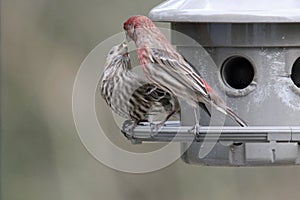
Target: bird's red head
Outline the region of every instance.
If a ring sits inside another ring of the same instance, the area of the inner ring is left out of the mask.
[[[156,27],[152,21],[147,17],[146,16],[136,15],[131,17],[124,22],[123,27],[126,32],[127,38],[129,40],[135,40],[135,38],[136,30],[140,28],[140,29],[145,28],[154,28]]]

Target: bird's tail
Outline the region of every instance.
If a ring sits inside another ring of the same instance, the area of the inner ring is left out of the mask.
[[[239,124],[240,126],[244,127],[248,126],[246,122],[243,120],[229,108],[227,107],[225,110],[226,114]]]

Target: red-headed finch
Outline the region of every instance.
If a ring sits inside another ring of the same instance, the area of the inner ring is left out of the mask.
[[[133,16],[124,22],[123,27],[126,32],[127,41],[133,40],[137,48],[138,59],[143,68],[145,74],[150,81],[155,84],[174,94],[185,101],[196,109],[200,104],[204,108],[203,103],[212,107],[229,116],[241,126],[247,126],[247,124],[228,107],[225,104],[222,100],[204,80],[203,78],[190,63],[186,61],[184,57],[177,52],[166,38],[150,19],[144,16]],[[197,134],[200,128],[199,121],[196,116],[196,124],[193,129],[194,133]]]

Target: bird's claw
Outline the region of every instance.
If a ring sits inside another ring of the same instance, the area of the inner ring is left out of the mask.
[[[153,137],[157,135],[162,126],[160,123],[156,124],[154,123],[150,123],[150,130],[151,128],[150,136]]]
[[[199,124],[195,124],[193,128],[189,130],[189,132],[194,134],[196,142],[197,141],[199,141],[200,133],[201,126]]]
[[[136,125],[133,121],[129,120],[128,120],[124,122],[123,125],[122,131],[125,137],[130,137],[132,138],[134,134],[133,131],[136,126]]]

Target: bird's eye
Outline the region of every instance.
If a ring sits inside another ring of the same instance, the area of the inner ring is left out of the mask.
[[[113,50],[109,52],[109,55],[111,55],[115,52]]]

